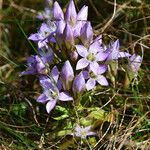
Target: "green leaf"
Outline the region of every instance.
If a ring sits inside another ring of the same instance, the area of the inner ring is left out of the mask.
[[[53,117],[53,119],[58,120],[62,120],[69,117],[69,115],[65,114],[62,115],[58,117]]]

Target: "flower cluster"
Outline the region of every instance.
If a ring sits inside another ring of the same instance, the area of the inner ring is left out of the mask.
[[[37,55],[29,57],[27,61],[28,63],[28,67],[26,71],[22,72],[22,74],[34,74],[38,75],[40,83],[43,89],[43,93],[38,97],[37,101],[42,103],[46,103],[46,109],[49,114],[54,108],[58,101],[64,102],[69,101],[79,101],[80,96],[81,96],[87,91],[94,90],[95,87],[100,86],[107,86],[109,85],[106,74],[110,71],[108,69],[112,62],[117,62],[121,58],[127,58],[129,62],[128,66],[132,72],[137,75],[142,60],[140,56],[134,54],[132,55],[126,52],[120,52],[119,39],[107,45],[103,43],[101,35],[95,38],[91,24],[87,19],[88,15],[88,6],[83,6],[77,14],[77,12],[73,0],[70,0],[65,12],[65,14],[56,0],[51,8],[46,7],[45,12],[39,14],[38,18],[45,21],[44,22],[36,33],[30,34],[29,39],[33,41],[37,44],[39,53]],[[90,128],[85,129],[85,135],[79,132],[80,128],[81,127],[77,127],[77,133],[74,134],[77,136],[86,137],[86,135],[94,135],[94,133],[89,131]]]

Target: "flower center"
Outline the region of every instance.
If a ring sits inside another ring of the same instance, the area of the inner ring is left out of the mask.
[[[93,62],[94,60],[95,62],[95,55],[93,53],[89,53],[87,57],[88,60]]]
[[[92,79],[96,79],[97,76],[92,72],[90,72],[89,75]]]
[[[58,96],[58,93],[53,91],[51,91],[52,95],[52,96],[55,100]]]

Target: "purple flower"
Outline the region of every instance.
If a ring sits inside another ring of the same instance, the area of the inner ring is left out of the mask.
[[[74,38],[73,31],[70,25],[67,23],[65,28],[64,31],[63,35],[66,47],[69,48],[73,45],[74,45]]]
[[[62,10],[58,3],[59,2],[55,2],[54,4],[53,11],[53,16],[56,21],[56,25],[58,25],[59,27],[59,21],[63,21],[64,24],[68,23],[72,28],[74,37],[76,37],[80,36],[80,31],[82,27],[85,23],[87,19],[88,9],[88,7],[87,6],[83,6],[79,12],[78,14],[77,14],[73,0],[70,0],[70,1],[67,7],[65,14],[65,18],[64,19],[64,15]],[[57,30],[57,34],[59,34],[58,32]]]
[[[52,18],[52,12],[47,6],[44,10],[44,11],[38,13],[38,15],[36,17],[37,19],[42,20],[47,20]]]
[[[47,103],[46,105],[46,109],[49,114],[51,111],[55,106],[58,100],[63,101],[70,101],[74,99],[68,94],[70,93],[64,92],[60,92],[60,88],[58,87],[59,79],[58,81],[59,75],[59,73],[57,67],[55,66],[52,70],[50,76],[50,78],[49,78],[46,76],[41,76],[40,81],[41,85],[43,88],[44,92],[38,97],[37,101],[43,103]]]
[[[83,71],[84,78],[89,80],[87,81],[86,85],[86,88],[88,91],[92,89],[96,86],[96,82],[97,82],[101,85],[104,86],[108,86],[108,82],[106,78],[102,75],[105,71],[106,73],[107,67],[106,65],[99,65],[95,64],[95,66],[91,67],[93,68],[89,67],[89,71]]]
[[[50,38],[48,37],[53,36],[50,34],[53,34],[55,32],[56,28],[55,24],[51,22],[48,23],[50,24],[42,23],[42,24],[38,32],[34,34],[31,34],[29,37],[29,39],[38,43],[38,47],[41,48],[48,45],[46,44],[48,43]]]
[[[22,75],[33,74],[46,74],[47,72],[46,62],[44,62],[43,58],[38,56],[39,55],[34,55],[36,56],[32,56],[27,59],[27,62],[28,66],[27,70],[21,73]]]
[[[97,66],[99,61],[103,61],[107,58],[108,54],[102,51],[101,52],[101,48],[100,45],[98,41],[96,41],[90,45],[88,50],[87,48],[86,48],[82,45],[76,45],[76,48],[78,53],[82,58],[77,62],[76,69],[77,70],[85,68],[89,65],[90,67],[91,68],[95,66],[95,64],[97,64]]]
[[[85,80],[82,73],[79,73],[75,78],[73,82],[72,89],[75,96],[77,96],[81,94],[85,91]]]
[[[133,72],[135,77],[137,76],[138,72],[138,71],[140,68],[142,61],[142,57],[138,55],[134,54],[129,58],[129,71],[132,71]]]
[[[65,17],[66,22],[67,22],[71,25],[75,25],[77,17],[77,14],[75,6],[73,0],[70,0],[69,4],[68,5],[66,10]]]
[[[96,133],[91,131],[91,126],[85,127],[85,128],[81,126],[77,125],[75,128],[75,132],[70,135],[72,135],[78,137],[80,137],[82,139],[86,139],[88,135],[89,136],[93,136],[97,134]]]
[[[110,45],[106,51],[109,53],[107,60],[108,62],[114,60],[118,60],[118,58],[128,57],[131,56],[129,53],[125,52],[119,52],[120,46],[119,40],[116,40],[115,42]]]
[[[63,66],[61,71],[61,75],[59,76],[61,76],[61,80],[63,85],[64,90],[70,90],[71,86],[72,86],[72,82],[74,78],[74,74],[73,69],[69,61],[66,61]]]
[[[57,1],[55,1],[53,6],[53,10],[52,13],[53,11],[53,16],[55,20],[64,20],[64,15],[62,10],[60,6]]]
[[[90,45],[93,39],[93,30],[90,22],[86,22],[88,23],[85,23],[81,30],[81,40],[84,46],[87,47]]]

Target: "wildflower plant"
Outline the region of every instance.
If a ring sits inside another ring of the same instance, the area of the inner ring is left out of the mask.
[[[22,75],[33,74],[38,76],[40,84],[43,90],[42,94],[37,98],[37,102],[46,104],[46,111],[51,115],[57,106],[65,107],[65,111],[67,117],[73,117],[68,124],[71,124],[69,133],[67,133],[75,138],[78,137],[85,139],[89,136],[98,136],[97,132],[96,130],[92,131],[99,115],[96,114],[95,119],[87,120],[85,118],[97,110],[97,106],[94,105],[95,101],[94,95],[99,88],[102,91],[110,87],[114,81],[116,74],[112,74],[119,69],[119,60],[125,58],[129,61],[124,68],[127,74],[129,73],[131,80],[137,76],[142,60],[141,56],[134,54],[129,54],[128,52],[120,51],[120,45],[119,40],[112,41],[106,45],[103,40],[102,35],[95,37],[90,21],[87,20],[88,14],[88,6],[83,6],[77,14],[74,1],[70,0],[65,12],[64,12],[56,0],[50,7],[46,6],[45,10],[36,17],[44,21],[43,22],[36,33],[30,34],[29,39],[33,41],[37,44],[38,53],[36,55],[32,56],[27,59],[27,67],[26,71],[22,72]],[[88,114],[85,115],[84,110],[89,108]],[[86,105],[87,102],[93,105]],[[103,119],[100,116],[99,119]]]

